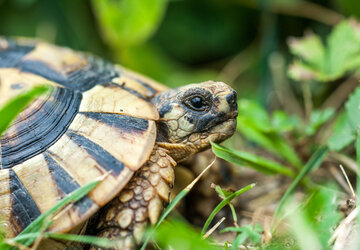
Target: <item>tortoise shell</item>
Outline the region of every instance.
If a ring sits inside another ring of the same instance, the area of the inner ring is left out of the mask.
[[[33,101],[18,117],[1,137],[0,158],[0,227],[4,226],[8,237],[14,237],[39,216],[50,208],[66,195],[83,185],[105,175],[105,179],[85,197],[63,211],[49,230],[62,232],[67,231],[84,221],[115,196],[127,184],[134,172],[146,162],[154,146],[156,137],[156,122],[159,113],[149,100],[166,87],[121,67],[113,65],[97,57],[41,42],[23,39],[14,40],[0,37],[0,106],[18,94],[35,86],[47,84],[53,86],[51,93],[46,94]]]

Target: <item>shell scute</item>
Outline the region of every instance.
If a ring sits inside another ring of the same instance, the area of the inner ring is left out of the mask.
[[[11,125],[0,140],[0,225],[4,225],[8,237],[15,236],[40,215],[69,193],[91,181],[106,176],[103,182],[82,199],[60,214],[49,230],[55,231],[68,231],[81,223],[115,196],[128,182],[136,170],[146,162],[150,155],[156,139],[156,121],[159,117],[156,109],[149,99],[165,88],[161,85],[125,69],[111,64],[94,56],[41,42],[30,40],[13,40],[0,37],[0,107],[17,94],[39,85],[48,84],[54,87],[52,92],[39,97],[26,108]]]

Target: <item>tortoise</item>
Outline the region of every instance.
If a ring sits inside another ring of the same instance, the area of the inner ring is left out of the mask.
[[[237,113],[236,92],[225,83],[211,81],[170,89],[152,80],[121,66],[112,64],[96,56],[32,39],[0,37],[0,106],[18,94],[35,86],[46,84],[53,86],[50,92],[39,97],[23,110],[1,137],[0,158],[0,226],[5,228],[7,237],[14,237],[39,216],[72,191],[100,177],[105,179],[85,197],[60,212],[49,230],[55,232],[67,232],[80,226],[98,211],[99,215],[95,227],[96,235],[113,239],[122,239],[119,248],[131,248],[140,242],[146,225],[156,223],[165,203],[169,202],[169,193],[174,181],[174,168],[177,163],[195,153],[209,148],[210,141],[221,142],[234,134]]]

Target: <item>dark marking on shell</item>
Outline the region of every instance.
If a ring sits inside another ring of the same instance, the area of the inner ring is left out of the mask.
[[[137,118],[129,116],[109,113],[86,112],[79,112],[79,113],[84,115],[87,117],[95,120],[110,126],[118,129],[122,133],[132,133],[141,134],[146,131],[147,131],[148,127],[148,120],[140,118]]]
[[[51,96],[37,107],[31,107],[22,112],[15,122],[11,126],[13,127],[8,131],[16,131],[14,132],[7,132],[1,139],[2,158],[1,160],[3,168],[10,168],[27,160],[38,154],[43,152],[56,142],[66,131],[70,125],[78,111],[82,97],[81,93],[64,88],[55,88]]]
[[[81,186],[55,161],[49,153],[46,152],[43,154],[48,166],[50,174],[51,174],[52,178],[55,182],[62,198],[66,195],[79,188]],[[84,214],[94,203],[88,195],[86,195],[74,204],[74,208],[79,211],[80,214]]]
[[[19,232],[25,228],[38,217],[41,213],[31,195],[25,187],[13,169],[9,169],[10,183],[10,188],[12,208],[11,215],[11,219],[13,224],[19,226]]]
[[[152,98],[157,92],[157,90],[156,90],[149,85],[147,83],[140,79],[135,76],[131,75],[127,75],[127,77],[128,77],[135,80],[135,81],[139,83],[143,86],[148,90],[150,91],[151,95]]]
[[[18,67],[21,71],[25,72],[29,72],[38,75],[62,85],[70,89],[82,92],[86,91],[98,84],[102,84],[108,82],[110,82],[113,78],[118,76],[118,75],[113,66],[108,62],[94,56],[86,56],[88,63],[82,68],[66,72],[64,68],[63,72],[59,72],[53,69],[45,63],[40,61],[24,60]]]
[[[17,44],[15,40],[11,39],[8,39],[1,37],[3,39],[7,42],[7,46],[5,49],[1,48],[0,49],[0,68],[9,68],[16,67],[21,64],[21,59],[25,56],[35,48],[35,45],[23,45]]]
[[[111,82],[111,83],[102,84],[103,86],[110,87],[118,87],[144,100],[149,100],[146,97],[137,91],[126,86],[124,83],[120,84]]]
[[[67,134],[73,142],[77,144],[80,147],[87,151],[90,157],[93,159],[102,167],[107,171],[110,171],[112,175],[116,176],[120,174],[124,167],[124,163],[118,160],[112,155],[107,151],[99,145],[95,143],[89,139],[81,135],[76,133],[76,131],[70,130],[65,134]]]

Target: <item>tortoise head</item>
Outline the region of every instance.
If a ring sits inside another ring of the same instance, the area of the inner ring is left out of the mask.
[[[203,150],[209,148],[211,142],[220,142],[230,137],[234,133],[236,125],[237,109],[237,102],[236,92],[227,85],[221,82],[215,82],[210,81],[202,83],[193,84],[163,92],[154,97],[152,101],[159,111],[160,118],[158,122],[157,141],[159,145],[168,149],[172,157],[178,161],[183,159],[192,154]]]

